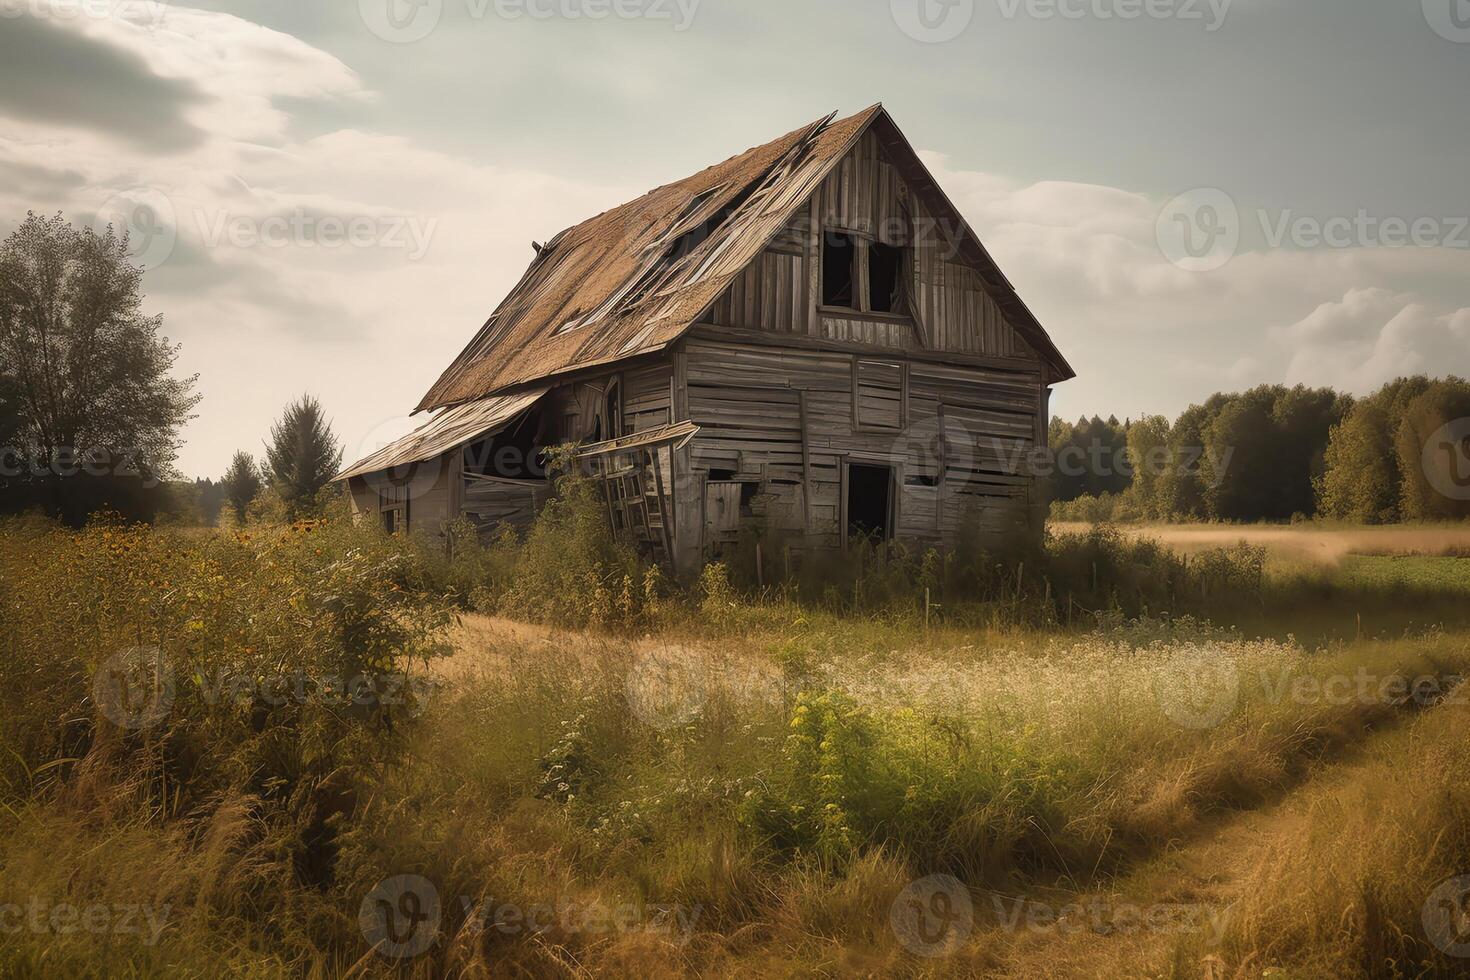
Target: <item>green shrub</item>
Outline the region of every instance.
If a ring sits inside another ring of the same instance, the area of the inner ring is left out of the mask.
[[[438,599],[402,588],[401,581],[414,579],[413,555],[374,529],[338,522],[307,522],[261,533],[157,531],[101,519],[76,532],[55,528],[43,534],[8,528],[0,534],[0,569],[8,586],[0,605],[0,736],[7,748],[3,795],[18,800],[44,793],[79,765],[101,766],[120,782],[137,781],[163,811],[184,813],[225,792],[257,795],[289,819],[316,825],[351,805],[356,777],[397,753],[428,688],[419,683],[426,662],[442,650],[436,638],[449,619]],[[321,841],[301,840],[302,858]]]
[[[546,503],[522,541],[504,533],[492,546],[488,566],[494,571],[474,595],[481,611],[505,613],[538,622],[567,627],[637,628],[655,617],[665,588],[660,569],[642,560],[632,545],[617,538],[607,524],[607,509],[599,487],[592,479],[569,473],[557,481],[557,495]]]

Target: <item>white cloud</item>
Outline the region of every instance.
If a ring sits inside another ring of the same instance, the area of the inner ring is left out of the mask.
[[[158,0],[86,0],[80,8],[77,0],[45,0],[36,11],[58,26],[77,32],[90,39],[139,56],[160,78],[188,81],[208,99],[186,112],[191,122],[202,130],[237,140],[269,140],[281,138],[289,122],[289,114],[272,104],[278,97],[370,99],[357,74],[336,58],[292,36],[272,30],[230,14],[181,7]],[[83,15],[78,11],[103,12],[108,16]]]
[[[1322,304],[1308,316],[1279,332],[1280,343],[1291,353],[1285,376],[1288,382],[1330,386],[1363,394],[1398,376],[1421,373],[1432,374],[1464,372],[1470,347],[1470,308],[1453,311],[1435,310],[1411,297],[1379,288],[1351,289],[1341,299]]]

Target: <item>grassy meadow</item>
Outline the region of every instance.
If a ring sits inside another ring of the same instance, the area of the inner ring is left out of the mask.
[[[453,555],[341,519],[227,532],[152,529],[99,519],[80,532],[19,520],[0,531],[0,976],[857,976],[1452,977],[1470,964],[1470,878],[1470,786],[1463,778],[1470,714],[1457,679],[1470,669],[1470,568],[1459,529],[1226,529],[1206,542],[1155,530],[1059,529],[1041,551],[941,555],[862,547],[843,564],[787,566],[778,542],[767,543],[758,575],[747,547],[684,587],[668,581],[602,532],[591,497],[573,488],[523,540],[458,538]],[[1330,535],[1344,550],[1323,561],[1312,535]]]

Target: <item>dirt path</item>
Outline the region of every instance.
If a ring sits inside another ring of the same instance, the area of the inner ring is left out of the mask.
[[[1003,951],[1001,977],[1149,978],[1196,977],[1205,980],[1224,980],[1238,976],[1211,952],[1231,923],[1234,904],[1248,892],[1260,869],[1274,862],[1277,849],[1304,835],[1315,804],[1325,797],[1350,798],[1352,788],[1382,763],[1371,749],[1405,731],[1401,725],[1374,734],[1344,759],[1319,765],[1312,775],[1280,800],[1257,809],[1219,815],[1191,839],[1111,882],[1110,888],[1081,892],[1064,890],[1030,895],[1031,904],[1019,909],[1012,897],[980,896],[977,917],[998,922],[980,939]],[[1175,961],[1179,947],[1205,950]],[[1435,711],[1465,710],[1444,705]]]

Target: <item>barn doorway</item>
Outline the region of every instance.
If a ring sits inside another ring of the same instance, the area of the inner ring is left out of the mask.
[[[892,498],[893,472],[891,467],[882,465],[851,463],[847,465],[846,516],[846,532],[848,537],[859,536],[877,540],[889,540],[892,536]]]

